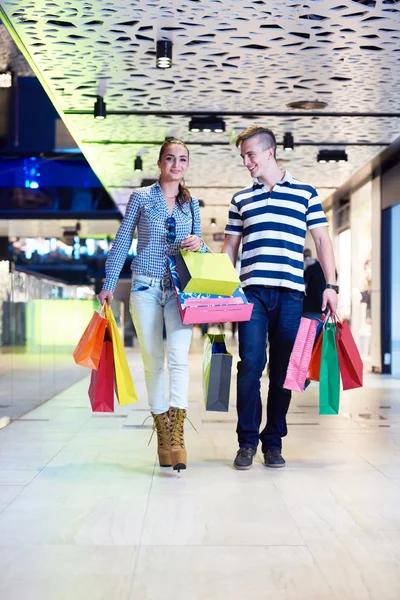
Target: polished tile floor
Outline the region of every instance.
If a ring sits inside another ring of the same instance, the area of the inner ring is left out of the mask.
[[[340,416],[318,416],[316,386],[294,397],[289,417],[289,434],[283,445],[287,468],[278,470],[264,468],[259,454],[251,471],[237,472],[231,466],[236,451],[234,378],[229,414],[204,412],[201,389],[201,341],[197,330],[191,355],[190,417],[199,433],[186,424],[190,468],[179,475],[168,469],[160,470],[155,461],[155,438],[148,448],[151,428],[145,396],[140,357],[136,349],[127,351],[140,400],[136,406],[119,408],[114,415],[91,414],[88,407],[86,378],[0,431],[0,599],[13,600],[212,600],[228,599],[275,600],[399,600],[400,588],[400,381],[380,376],[366,376],[366,388],[343,394]]]

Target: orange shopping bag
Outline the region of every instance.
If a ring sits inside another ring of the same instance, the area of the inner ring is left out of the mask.
[[[107,320],[104,316],[104,309],[102,308],[100,313],[96,311],[93,316],[83,334],[76,348],[73,353],[73,357],[76,364],[97,370],[99,366],[107,323]]]

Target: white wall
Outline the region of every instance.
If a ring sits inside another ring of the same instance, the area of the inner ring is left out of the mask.
[[[400,203],[392,207],[392,232],[391,265],[392,294],[391,305],[392,345],[391,353],[392,371],[392,376],[400,377],[400,288]]]

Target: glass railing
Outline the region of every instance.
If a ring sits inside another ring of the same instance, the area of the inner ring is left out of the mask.
[[[73,362],[72,353],[94,311],[98,306],[93,290],[89,287],[69,285],[54,279],[16,270],[10,271],[10,262],[0,260],[0,420],[17,419],[39,405],[53,397],[90,373],[87,369],[78,366]],[[123,303],[115,303],[112,308],[123,333]]]

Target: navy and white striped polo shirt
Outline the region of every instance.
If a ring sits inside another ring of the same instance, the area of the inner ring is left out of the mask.
[[[305,289],[303,276],[304,266],[303,253],[307,227],[311,229],[328,225],[321,203],[315,188],[294,178],[286,171],[284,177],[269,191],[266,186],[257,180],[253,180],[253,185],[234,194],[230,205],[228,222],[225,230],[225,234],[242,236],[243,246],[242,250],[240,278],[243,286],[260,285],[284,287],[301,291]]]

